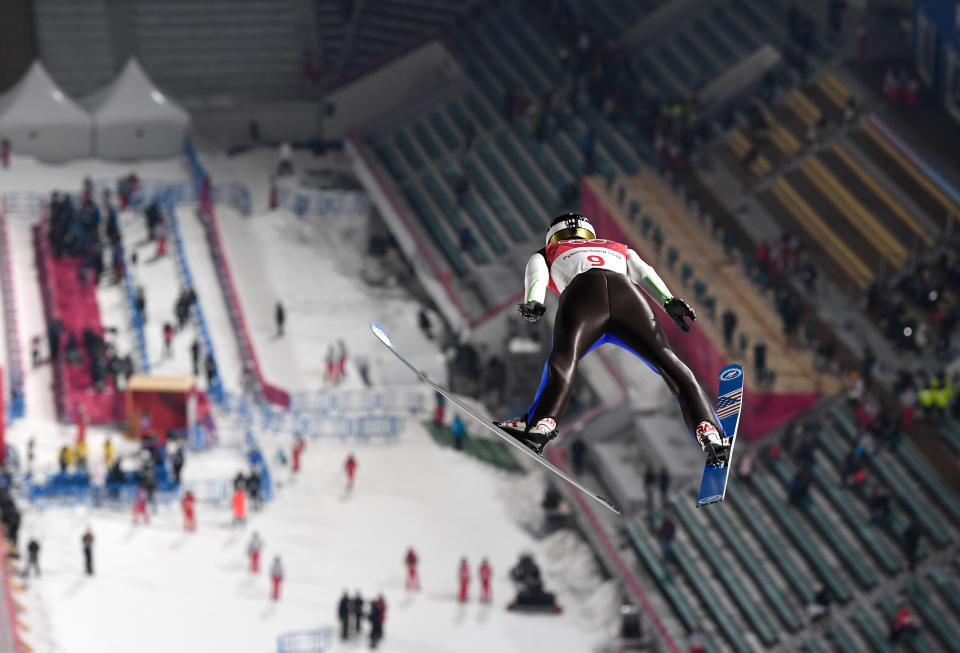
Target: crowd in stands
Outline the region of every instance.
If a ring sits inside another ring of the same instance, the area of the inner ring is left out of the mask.
[[[955,353],[954,335],[960,320],[960,295],[956,290],[960,285],[960,259],[953,250],[948,249],[931,260],[918,262],[915,269],[898,280],[879,280],[872,285],[867,295],[867,312],[878,321],[877,326],[901,352],[931,353],[940,360],[949,359]]]

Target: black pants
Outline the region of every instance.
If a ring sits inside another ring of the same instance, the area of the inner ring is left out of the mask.
[[[626,275],[607,270],[593,269],[576,276],[561,295],[555,321],[552,348],[536,398],[528,413],[528,424],[534,425],[543,417],[559,418],[566,408],[571,395],[579,361],[596,343],[609,342],[622,346],[643,359],[661,375],[678,401],[683,419],[692,436],[700,422],[707,421],[723,432],[714,412],[712,403],[692,372],[674,353],[642,292]]]

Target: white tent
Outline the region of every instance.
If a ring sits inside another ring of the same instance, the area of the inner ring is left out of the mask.
[[[33,155],[42,160],[56,162],[85,157],[91,154],[92,127],[90,116],[75,102],[64,94],[57,86],[39,61],[35,61],[21,79],[10,89],[0,97],[0,138],[8,139],[14,152]]]
[[[116,79],[104,88],[95,92],[83,100],[84,105],[91,111],[94,124],[94,151],[99,158],[124,159],[173,156],[182,152],[183,144],[190,122],[188,113],[157,89],[135,59],[130,59]]]

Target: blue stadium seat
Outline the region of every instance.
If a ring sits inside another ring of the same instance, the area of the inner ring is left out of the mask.
[[[709,44],[713,51],[720,55],[726,64],[730,65],[734,63],[738,60],[738,56],[729,47],[716,33],[709,24],[699,17],[694,22],[694,28],[696,32],[703,40]]]
[[[430,115],[430,121],[435,130],[440,134],[441,138],[448,149],[455,150],[459,148],[459,140],[443,116],[439,111],[432,111]]]
[[[755,515],[751,514],[745,498],[737,485],[731,484],[728,488],[728,495],[732,500],[730,505],[734,506],[740,514],[743,521],[754,534],[755,539],[759,542],[797,594],[801,603],[806,604],[812,602],[815,594],[812,584],[800,569],[786,553],[788,545],[779,538],[776,533],[768,528],[762,520],[755,519]]]
[[[432,159],[437,160],[442,157],[442,152],[436,142],[419,119],[413,123],[412,128],[415,136],[420,144]]]
[[[550,191],[537,176],[510,138],[508,132],[502,130],[495,137],[498,146],[503,154],[524,181],[527,187],[538,200],[547,213],[552,214],[558,210],[558,194]]]
[[[853,616],[853,620],[859,631],[870,644],[874,651],[878,653],[894,653],[893,646],[888,642],[887,635],[880,626],[879,628],[876,624],[863,609],[858,609]]]
[[[459,276],[463,277],[467,276],[469,269],[465,261],[425,199],[417,188],[411,184],[405,184],[402,189],[404,193],[417,213],[438,247],[447,259],[455,273]]]
[[[714,7],[712,12],[715,19],[732,38],[742,47],[750,52],[755,51],[758,47],[757,42],[751,37],[738,25],[731,19],[724,8],[720,7]]]
[[[476,163],[468,154],[462,154],[461,160],[464,170],[483,195],[486,200],[499,220],[513,239],[517,241],[526,240],[528,235],[522,228],[514,216],[512,210],[508,208]]]
[[[427,190],[433,198],[435,203],[444,211],[450,223],[458,233],[464,228],[468,226],[460,214],[460,210],[432,174],[428,173],[423,176],[423,183]],[[469,252],[474,261],[481,264],[489,263],[490,259],[480,244],[479,240],[475,240]]]
[[[554,85],[561,86],[566,83],[567,77],[556,62],[552,53],[545,51],[527,30],[526,22],[518,17],[515,9],[510,9],[506,15],[506,20],[501,22],[531,58],[537,63]]]
[[[830,638],[837,650],[841,653],[862,653],[840,623],[836,621],[828,626],[827,631]]]
[[[860,547],[853,546],[841,532],[837,530],[824,511],[816,497],[811,497],[811,502],[802,510],[820,532],[824,539],[828,541],[832,549],[862,586],[869,588],[874,586],[877,580],[871,569],[864,564]],[[788,487],[797,470],[785,457],[781,456],[772,462],[772,468],[784,484]],[[890,559],[897,569],[901,568],[899,562],[891,556],[884,546],[881,558],[885,561]],[[868,538],[866,542],[875,543],[874,538]],[[814,475],[821,470],[813,469]]]
[[[768,511],[778,522],[791,539],[794,545],[804,556],[816,571],[821,580],[831,591],[838,601],[845,603],[851,599],[850,589],[840,575],[836,572],[808,538],[806,529],[801,526],[793,515],[793,509],[784,502],[772,489],[762,475],[755,474],[750,477],[750,483],[756,491],[757,495],[765,505]]]
[[[724,588],[730,593],[739,609],[745,616],[765,646],[771,646],[779,641],[779,636],[768,620],[765,614],[753,600],[741,583],[738,572],[725,561],[716,557],[717,547],[711,538],[703,531],[691,512],[684,499],[673,502],[674,512],[683,526],[702,554],[699,558],[707,560]],[[678,549],[683,557],[687,554]],[[690,582],[696,584],[695,576]],[[722,600],[720,604],[727,604]]]
[[[375,146],[376,152],[393,177],[396,182],[401,182],[406,178],[407,174],[405,169],[399,158],[394,150],[384,143],[380,143]]]
[[[483,142],[478,144],[476,150],[487,169],[493,174],[497,181],[510,197],[520,211],[523,218],[534,232],[539,232],[543,227],[543,220],[542,213],[534,208],[523,193],[513,177],[500,163],[487,143]]]
[[[482,236],[490,245],[496,254],[505,254],[508,248],[474,195],[472,191],[467,193],[465,200],[465,207],[471,215]],[[440,166],[447,183],[452,185],[459,176],[459,174],[450,163],[445,161]],[[478,187],[481,194],[486,194],[474,178],[474,185]],[[468,179],[473,177],[467,172]],[[490,206],[497,207],[492,202]]]
[[[425,164],[422,158],[404,131],[398,130],[395,135],[395,143],[402,153],[404,157],[414,170],[420,170],[424,168]]]
[[[955,614],[945,615],[930,601],[927,595],[914,581],[906,585],[906,592],[922,617],[926,628],[936,635],[949,651],[960,653],[960,639],[953,627],[957,622]]]

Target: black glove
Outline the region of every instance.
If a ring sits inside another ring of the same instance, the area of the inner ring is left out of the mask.
[[[665,301],[664,308],[667,313],[684,332],[690,332],[690,324],[687,323],[684,318],[690,318],[691,321],[696,321],[696,316],[694,311],[680,298],[675,297]]]
[[[534,300],[519,304],[518,303],[517,307],[521,314],[523,319],[533,323],[537,322],[543,315],[546,307],[543,303]]]

